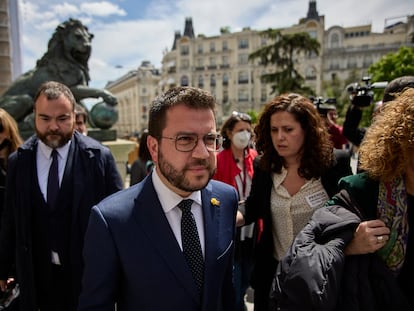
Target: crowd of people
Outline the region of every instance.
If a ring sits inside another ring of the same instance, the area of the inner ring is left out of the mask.
[[[413,310],[414,304],[409,285],[414,276],[413,262],[414,146],[414,76],[404,76],[390,82],[368,128],[360,128],[361,108],[351,104],[342,127],[337,124],[337,112],[334,108],[321,112],[312,100],[300,94],[288,93],[278,95],[268,100],[255,123],[249,114],[234,110],[219,129],[217,125],[215,97],[207,91],[193,87],[175,87],[158,96],[151,105],[147,130],[142,133],[139,141],[138,158],[131,166],[131,184],[126,190],[109,149],[87,135],[88,114],[65,85],[51,81],[42,84],[34,98],[34,117],[35,133],[25,141],[21,139],[16,122],[5,110],[0,110],[0,289],[6,293],[13,286],[19,286],[19,296],[9,310],[33,311],[116,310],[246,311],[246,291],[250,286],[254,292],[254,310]],[[352,172],[349,145],[358,146],[358,172]]]

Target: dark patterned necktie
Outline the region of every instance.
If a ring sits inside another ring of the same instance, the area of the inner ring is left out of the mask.
[[[200,241],[196,224],[194,217],[191,211],[191,207],[193,202],[190,198],[186,200],[182,200],[177,206],[182,210],[181,229],[181,235],[183,251],[184,255],[189,266],[200,293],[202,289],[204,280],[204,261]]]
[[[52,163],[49,170],[48,180],[47,187],[47,203],[52,210],[55,206],[56,200],[58,194],[59,188],[58,164],[58,152],[54,148],[51,154],[52,159]]]

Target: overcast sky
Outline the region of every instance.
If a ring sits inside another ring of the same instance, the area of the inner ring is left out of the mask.
[[[12,0],[19,1],[21,33],[23,72],[32,69],[37,61],[47,51],[47,44],[57,25],[72,17],[82,21],[94,35],[92,43],[92,53],[89,63],[91,79],[90,86],[103,88],[109,80],[114,80],[129,71],[138,67],[143,60],[148,60],[160,69],[163,51],[171,49],[175,31],[183,32],[186,17],[192,17],[195,35],[202,34],[208,36],[219,35],[221,27],[228,26],[233,33],[245,27],[250,27],[255,30],[263,30],[269,28],[288,27],[298,23],[299,19],[306,16],[310,0],[159,0],[114,0],[108,1],[76,0]],[[325,29],[337,25],[344,27],[371,24],[374,32],[382,32],[384,26],[403,19],[408,15],[414,15],[414,0],[395,0],[391,1],[379,0],[344,0],[340,1],[326,0],[317,0],[318,13],[325,16]]]

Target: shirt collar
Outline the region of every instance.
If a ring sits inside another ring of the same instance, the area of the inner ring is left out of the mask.
[[[38,144],[39,148],[43,155],[48,159],[51,157],[51,153],[53,149],[45,144],[40,140],[39,139]],[[71,142],[71,140],[69,140],[64,146],[57,148],[56,149],[58,153],[59,156],[64,159],[67,158],[68,153]]]
[[[201,206],[201,191],[199,190],[191,193],[188,197],[184,198],[180,196],[168,188],[161,180],[159,176],[157,171],[157,167],[155,165],[152,175],[152,179],[154,186],[156,192],[160,201],[162,207],[165,213],[168,213],[171,209],[175,208],[178,204],[180,202],[184,199],[192,199],[196,203]]]

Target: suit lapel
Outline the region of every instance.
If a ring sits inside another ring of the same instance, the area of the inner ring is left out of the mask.
[[[172,274],[174,274],[178,282],[182,283],[184,287],[188,289],[189,292],[195,301],[199,302],[199,297],[196,286],[193,280],[190,269],[188,267],[182,252],[166,217],[156,193],[153,185],[151,175],[146,180],[142,190],[136,199],[133,213],[137,223],[143,230],[147,237],[151,242],[159,256],[163,257],[166,265],[168,266]]]
[[[218,223],[219,219],[220,211],[219,207],[212,204],[211,199],[213,198],[211,184],[209,183],[206,188],[202,190],[202,205],[204,221],[205,243],[205,282],[204,287],[205,289],[209,287],[208,281],[211,274],[215,271],[214,266],[217,260],[217,245],[219,237]],[[220,202],[220,197],[213,197],[216,199]]]

